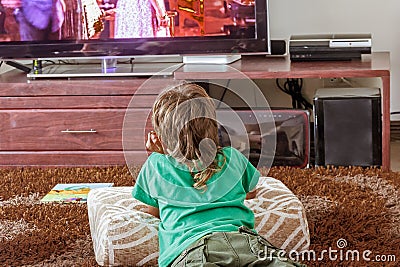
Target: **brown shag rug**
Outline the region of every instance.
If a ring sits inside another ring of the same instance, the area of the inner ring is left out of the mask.
[[[269,172],[261,170],[264,175],[272,176],[282,181],[300,198],[306,210],[311,237],[310,256],[305,255],[305,262],[310,266],[400,266],[400,173],[355,167],[349,168],[320,168],[300,169],[285,167],[274,167]],[[126,167],[109,167],[107,168],[64,168],[44,169],[32,168],[0,170],[0,266],[97,266],[92,248],[86,204],[42,204],[38,201],[57,183],[100,182],[114,182],[115,186],[132,186],[138,170],[132,175]],[[291,258],[301,256],[292,253]],[[314,258],[312,252],[316,252]]]

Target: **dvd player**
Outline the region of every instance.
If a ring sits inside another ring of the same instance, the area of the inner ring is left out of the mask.
[[[372,45],[371,34],[313,34],[309,35],[291,35],[289,42],[289,47],[290,59],[293,61],[306,61],[329,60],[345,60],[360,59],[362,54],[370,54]]]

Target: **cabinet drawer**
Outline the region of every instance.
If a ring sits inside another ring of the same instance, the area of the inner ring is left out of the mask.
[[[134,96],[51,96],[29,97],[0,97],[0,108],[3,109],[75,109],[98,108],[125,108],[129,106],[136,108],[147,108],[152,106],[156,98],[156,95],[136,95]]]
[[[108,150],[122,150],[122,130],[126,109],[84,109],[70,110],[66,109],[54,110],[42,110],[18,110],[0,111],[1,130],[0,141],[0,150],[5,151],[58,151],[89,150],[93,151]],[[129,147],[133,147],[136,150],[144,150],[144,131],[146,127],[150,109],[130,109],[131,115],[129,121]]]
[[[99,166],[122,165],[126,165],[125,154],[123,151],[40,151],[36,152],[26,151],[0,151],[0,166]],[[146,151],[132,151],[128,153],[129,166],[141,166],[147,158],[147,154]]]
[[[67,96],[98,95],[105,95],[109,96],[116,95],[151,94],[159,94],[163,88],[163,80],[153,79],[150,82],[145,79],[114,79],[110,78],[106,79],[80,79],[60,80],[54,79],[46,80],[44,79],[32,80],[27,83],[25,74],[20,82],[0,82],[0,96],[59,96],[63,95]],[[146,80],[146,86],[142,85]],[[168,80],[172,78],[165,78]]]

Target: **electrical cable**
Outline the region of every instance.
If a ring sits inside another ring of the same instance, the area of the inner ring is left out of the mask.
[[[30,73],[31,69],[31,68],[28,67],[23,64],[19,63],[15,61],[6,61],[5,64],[6,64],[13,67],[26,73]]]
[[[279,79],[276,79],[276,84],[280,90],[287,94],[291,96],[292,100],[292,107],[295,109],[312,109],[313,105],[306,100],[303,96],[302,93],[303,79],[293,78],[287,78],[284,84],[282,86],[279,82]]]
[[[229,87],[231,80],[232,79],[228,79],[227,82],[226,87],[225,85],[221,98],[220,96],[219,102],[217,106],[217,109],[220,108],[221,103],[222,103],[226,93]]]
[[[58,60],[58,64],[59,64],[71,65],[75,64],[75,62],[73,63],[67,60]],[[47,60],[50,62],[53,62],[49,60]],[[57,63],[54,62],[54,64],[57,64]]]

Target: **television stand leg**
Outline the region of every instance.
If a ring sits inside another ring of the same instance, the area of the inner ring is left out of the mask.
[[[117,58],[104,58],[102,59],[101,60],[101,65],[102,73],[104,73],[115,72],[115,71],[117,67]]]
[[[206,55],[194,56],[196,55],[188,56],[183,56],[183,63],[188,64],[219,64],[221,65],[230,64],[236,61],[241,59],[241,55],[239,54],[233,54],[231,55]]]
[[[30,73],[31,72],[31,68],[28,67],[20,63],[13,61],[5,61],[6,64],[22,71],[26,73]]]

